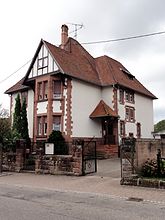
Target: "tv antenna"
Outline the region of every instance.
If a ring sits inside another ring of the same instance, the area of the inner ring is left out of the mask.
[[[76,39],[77,39],[77,34],[78,30],[82,29],[84,26],[83,24],[71,23],[66,23],[73,26],[74,26],[74,30],[70,32],[69,33],[69,34],[74,33],[74,34],[73,38]]]

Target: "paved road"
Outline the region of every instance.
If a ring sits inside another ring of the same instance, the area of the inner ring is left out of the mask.
[[[165,204],[161,203],[157,204],[141,201],[128,201],[128,199],[122,199],[117,197],[113,197],[109,195],[99,194],[94,193],[66,192],[53,190],[32,188],[31,187],[6,185],[0,184],[0,220],[27,220],[31,219],[38,220],[91,220],[116,220],[130,220],[128,219],[140,220],[144,219],[147,220],[164,219],[165,213]]]

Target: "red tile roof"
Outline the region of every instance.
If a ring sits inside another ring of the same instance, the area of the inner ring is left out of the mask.
[[[115,117],[117,117],[117,115],[106,103],[102,100],[101,100],[94,110],[90,115],[90,118],[97,118],[110,116]]]
[[[132,76],[124,66],[119,62],[107,56],[102,56],[97,58],[93,58],[75,39],[69,38],[65,46],[65,49],[62,49],[43,40],[41,40],[40,44],[37,50],[33,60],[27,73],[25,77],[25,82],[27,78],[34,63],[40,48],[44,43],[47,48],[52,55],[57,63],[61,72],[81,80],[95,84],[101,86],[117,85],[128,88],[145,95],[153,99],[156,98],[153,94],[146,89],[135,77],[129,78]],[[14,86],[6,91],[8,93],[12,93],[15,89]],[[17,90],[17,86],[19,85],[15,84]]]
[[[23,78],[14,85],[4,92],[7,94],[10,94],[17,91],[24,90],[28,89],[29,87],[25,85],[23,85],[24,79],[25,78]]]

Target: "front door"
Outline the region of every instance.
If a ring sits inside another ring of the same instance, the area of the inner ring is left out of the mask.
[[[104,118],[102,122],[102,128],[103,132],[104,144],[115,144],[115,140],[114,129],[114,119],[110,118],[112,117],[106,117],[108,118]]]

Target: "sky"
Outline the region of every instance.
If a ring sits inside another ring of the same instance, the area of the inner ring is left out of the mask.
[[[67,24],[69,28],[70,37],[74,37],[74,32],[75,24],[83,24],[83,27],[77,33],[77,40],[81,43],[105,40],[127,37],[162,31],[165,31],[165,15],[164,11],[165,5],[165,0],[72,0],[6,0],[1,2],[0,9],[0,26],[1,32],[0,37],[1,47],[0,58],[1,62],[0,75],[0,103],[5,108],[10,109],[10,98],[3,93],[24,76],[30,63],[14,74],[15,71],[32,59],[37,48],[41,38],[49,42],[58,46],[60,42],[62,24]],[[105,55],[107,55],[119,61],[148,89],[159,99],[154,100],[154,122],[156,123],[161,120],[165,119],[165,101],[164,97],[165,83],[165,42],[165,34],[144,38],[100,44],[83,45],[90,54],[95,57]]]

